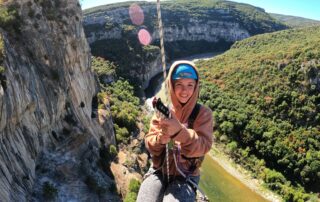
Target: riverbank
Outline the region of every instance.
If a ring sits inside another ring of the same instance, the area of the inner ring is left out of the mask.
[[[213,145],[210,151],[210,157],[217,163],[226,171],[231,175],[238,179],[239,180],[245,185],[253,191],[261,196],[266,199],[273,202],[281,202],[282,200],[280,196],[264,187],[263,182],[251,177],[250,173],[239,165],[235,163],[232,159],[222,152],[221,147],[217,144],[213,144]]]

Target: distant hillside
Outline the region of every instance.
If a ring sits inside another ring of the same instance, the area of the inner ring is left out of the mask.
[[[268,32],[272,32],[288,28],[287,26],[278,22],[262,9],[250,5],[226,1],[210,0],[176,0],[172,1],[163,1],[161,6],[164,31],[166,52],[168,60],[206,52],[223,51],[228,49],[235,42],[254,35]],[[84,25],[86,36],[90,44],[93,55],[102,57],[118,64],[117,73],[126,78],[135,79],[135,83],[148,83],[150,76],[150,72],[157,73],[162,70],[146,69],[152,63],[159,58],[159,37],[157,25],[157,14],[155,2],[137,2],[143,11],[144,20],[142,25],[136,26],[131,22],[129,14],[129,8],[133,2],[126,2],[124,3],[112,4],[84,10]],[[137,33],[142,28],[148,29],[152,37],[150,46],[142,47],[137,38]]]
[[[216,127],[215,135],[218,141],[225,142],[228,151],[234,156],[235,160],[254,172],[258,176],[263,179],[270,188],[276,191],[284,197],[285,201],[306,201],[314,197],[304,193],[320,193],[320,67],[320,27],[288,30],[255,36],[235,43],[225,54],[218,56],[211,60],[201,61],[198,65],[204,80],[200,97],[203,103],[209,106],[214,112]]]
[[[320,25],[320,21],[309,19],[301,17],[286,15],[271,13],[269,13],[271,16],[283,23],[291,27],[303,27],[316,26]]]

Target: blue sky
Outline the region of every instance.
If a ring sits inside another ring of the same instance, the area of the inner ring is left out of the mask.
[[[320,20],[320,0],[234,0],[232,1],[246,3],[263,8],[267,11],[266,12],[282,14],[297,16],[313,19],[318,20]]]
[[[320,20],[320,0],[234,0],[232,1],[246,3],[263,8],[268,12],[282,14],[297,16],[313,19]],[[84,9],[100,5],[108,4],[118,2],[123,2],[129,0],[80,0],[83,9]],[[152,1],[156,2],[156,0],[148,0]]]

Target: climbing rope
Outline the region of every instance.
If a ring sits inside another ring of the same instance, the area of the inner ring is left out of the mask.
[[[166,68],[165,53],[163,35],[163,30],[161,14],[160,1],[161,0],[157,0],[157,8],[158,24],[159,30],[160,46],[161,50],[162,66],[163,76],[165,82],[166,79]],[[166,144],[166,157],[165,155],[166,163],[167,173],[167,177],[168,183],[170,178],[169,175],[169,146],[170,145]],[[168,97],[168,91],[165,84],[165,87],[164,92],[166,97]]]

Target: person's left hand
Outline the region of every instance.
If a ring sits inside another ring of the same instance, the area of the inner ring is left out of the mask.
[[[175,115],[173,111],[171,111],[171,119],[161,119],[159,123],[161,129],[163,133],[169,135],[170,137],[174,135],[181,130],[183,126],[182,125],[179,121]]]

